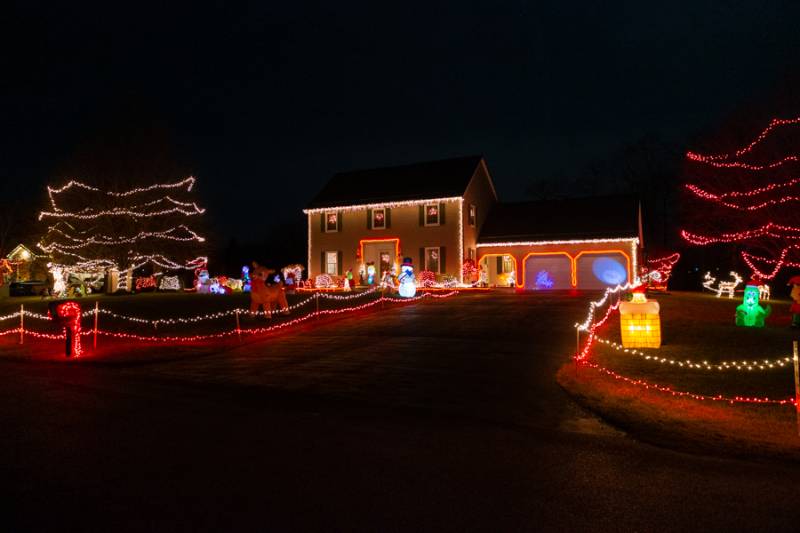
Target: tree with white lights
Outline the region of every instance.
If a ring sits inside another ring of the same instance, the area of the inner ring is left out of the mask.
[[[685,186],[691,198],[689,217],[692,221],[692,227],[681,232],[682,237],[691,244],[702,246],[718,244],[733,244],[755,277],[766,280],[774,278],[783,267],[800,267],[800,164],[796,151],[800,148],[800,118],[790,119],[774,119],[753,141],[734,152],[709,155],[687,152],[687,162],[691,182]]]
[[[202,254],[205,239],[193,229],[204,210],[193,199],[194,176],[179,181],[152,184],[128,189],[111,188],[107,190],[77,181],[70,181],[60,187],[48,187],[49,206],[39,213],[39,220],[47,224],[46,233],[39,243],[39,247],[51,256],[53,265],[62,267],[69,271],[103,271],[111,269],[128,272],[146,265],[165,270],[193,270],[207,259]]]

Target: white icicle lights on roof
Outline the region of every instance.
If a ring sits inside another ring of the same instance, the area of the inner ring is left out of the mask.
[[[60,187],[48,187],[50,209],[39,212],[39,220],[50,220],[54,221],[38,244],[39,248],[52,256],[53,262],[71,270],[79,270],[134,269],[149,264],[168,270],[193,270],[207,259],[198,254],[199,245],[206,240],[188,225],[206,210],[190,199],[196,178],[188,177],[175,182],[158,183],[122,191],[106,190],[73,180]]]

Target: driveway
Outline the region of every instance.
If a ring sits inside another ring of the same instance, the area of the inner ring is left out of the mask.
[[[485,294],[470,294],[305,326],[294,332],[220,352],[140,365],[97,365],[0,361],[0,496],[5,503],[4,529],[151,530],[553,530],[797,530],[800,465],[761,463],[687,455],[636,442],[576,407],[556,384],[553,375],[574,348],[574,322],[584,319],[589,296]]]

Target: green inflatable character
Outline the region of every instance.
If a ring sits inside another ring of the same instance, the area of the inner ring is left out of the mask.
[[[754,281],[749,281],[745,287],[744,294],[743,303],[736,308],[736,325],[748,327],[765,327],[765,319],[771,314],[771,306],[767,305],[766,309],[759,305],[759,294],[758,283]]]

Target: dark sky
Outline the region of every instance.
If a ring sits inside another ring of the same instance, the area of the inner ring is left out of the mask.
[[[0,165],[3,195],[41,190],[86,139],[106,135],[106,129],[156,127],[169,136],[178,156],[199,179],[199,191],[223,238],[236,233],[243,241],[260,239],[270,226],[292,220],[325,180],[336,171],[483,152],[503,199],[522,199],[530,182],[557,174],[569,174],[648,133],[681,142],[764,94],[798,66],[800,2],[695,2],[532,2],[372,3],[238,2],[147,8],[133,1],[89,9],[79,2],[43,3],[32,1],[3,10]]]

